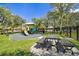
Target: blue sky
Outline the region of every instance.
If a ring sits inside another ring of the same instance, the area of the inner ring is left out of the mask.
[[[21,16],[23,19],[26,19],[26,21],[31,22],[32,21],[32,17],[33,18],[36,17],[34,18],[39,18],[46,15],[49,10],[51,10],[51,6],[47,3],[24,3],[26,4],[22,3],[0,3],[0,6],[7,8],[14,14]],[[75,11],[79,11],[79,4],[76,5],[77,10]]]
[[[32,20],[31,19],[35,17],[35,18],[39,18],[45,15],[51,8],[51,6],[49,4],[45,3],[29,3],[23,4],[25,3],[21,4],[23,3],[11,3],[7,4],[9,3],[5,4],[7,3],[4,3],[0,4],[0,6],[2,6],[8,8],[12,13],[20,16],[25,19],[27,19],[25,20],[31,22]]]

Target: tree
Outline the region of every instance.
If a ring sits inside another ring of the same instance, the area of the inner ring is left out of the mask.
[[[9,22],[11,29],[12,27],[12,31],[14,28],[21,26],[24,22],[25,23],[24,19],[23,19],[19,16],[15,15],[11,15],[11,19],[10,24]]]
[[[3,30],[4,30],[6,29],[10,20],[10,17],[11,13],[8,9],[1,7],[0,8],[0,18],[1,22],[0,22]],[[6,31],[2,31],[4,32]]]
[[[55,11],[50,11],[49,13],[48,11],[47,17],[48,15],[49,22],[53,27],[54,29],[54,33],[55,31],[55,27],[58,27],[59,23],[58,16],[59,14]]]
[[[7,29],[9,27],[13,27],[11,28],[17,27],[21,25],[22,25],[22,23],[26,22],[24,21],[25,20],[20,17],[21,16],[14,15],[10,12],[11,11],[3,7],[0,7],[0,22],[3,30]],[[5,31],[4,30],[4,32],[5,32]]]
[[[40,23],[41,25],[41,20],[37,18],[32,18],[32,21],[35,23],[36,27],[39,27]]]
[[[50,4],[50,5],[55,7],[54,10],[59,14],[58,18],[60,21],[60,35],[62,33],[63,21],[66,20],[66,23],[68,27],[69,14],[71,9],[73,9],[74,5],[75,4],[69,3],[53,3],[55,4]],[[64,17],[65,17],[65,18],[64,19]]]
[[[70,20],[71,20],[70,23],[71,26],[79,26],[79,12],[74,12],[76,13],[71,13]]]
[[[35,24],[37,28],[41,29],[45,29],[45,23],[44,25],[43,19],[34,18],[32,19]]]

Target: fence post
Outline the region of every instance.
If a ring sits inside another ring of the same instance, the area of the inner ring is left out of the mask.
[[[79,40],[79,26],[77,26],[76,29],[77,36],[77,40]]]
[[[55,26],[53,29],[55,35]]]
[[[63,34],[65,34],[64,30],[64,26],[63,28],[62,31],[63,29]]]
[[[70,26],[69,28],[69,36],[71,39],[71,34],[72,30]]]
[[[66,27],[66,28],[67,38],[68,36],[68,27]]]

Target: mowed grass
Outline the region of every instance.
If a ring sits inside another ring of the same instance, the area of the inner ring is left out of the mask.
[[[76,32],[72,32],[71,36],[73,39],[77,39],[77,33]]]
[[[71,42],[73,45],[74,43],[74,45],[79,51],[79,40],[77,40],[76,36],[77,38],[77,33],[76,32],[72,32],[71,35],[71,37],[72,39],[68,41]],[[66,33],[61,34],[61,35],[58,33],[57,33],[60,37],[61,39],[65,38],[67,38]],[[62,37],[63,38],[61,38],[61,37]]]
[[[73,40],[69,40],[70,42],[74,44],[77,49],[79,50],[79,41],[74,39]]]
[[[79,51],[79,40],[77,40],[77,33],[76,32],[72,32],[71,35],[72,40],[70,40],[68,41],[75,45],[75,46]],[[67,37],[65,33],[63,34],[60,35],[64,38]]]
[[[29,56],[30,54],[30,48],[36,41],[37,43],[37,39],[25,40],[18,40],[14,41],[9,38],[8,36],[4,35],[0,35],[0,55],[5,56],[11,56],[9,55],[14,56],[25,56],[23,55]]]

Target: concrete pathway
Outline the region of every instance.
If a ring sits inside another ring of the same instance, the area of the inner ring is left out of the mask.
[[[13,40],[23,40],[28,39],[37,38],[43,35],[39,34],[31,34],[27,36],[24,35],[20,33],[15,33],[17,34],[10,34],[9,37]]]

